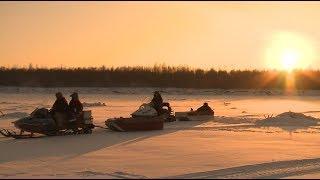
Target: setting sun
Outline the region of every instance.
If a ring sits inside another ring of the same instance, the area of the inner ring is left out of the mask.
[[[285,70],[290,71],[294,69],[304,69],[310,67],[310,66],[314,60],[314,56],[313,47],[311,43],[305,38],[301,35],[287,32],[283,32],[279,33],[275,33],[271,39],[272,41],[266,51],[266,62],[269,68]]]
[[[289,50],[285,50],[287,51],[284,51],[281,58],[282,64],[282,68],[289,71],[297,67],[297,64],[299,60],[299,53],[295,51]]]

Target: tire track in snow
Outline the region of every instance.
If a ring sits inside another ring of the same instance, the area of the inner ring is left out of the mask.
[[[308,174],[318,172],[320,172],[320,158],[313,159],[292,160],[288,161],[281,161],[266,163],[242,166],[229,168],[210,171],[194,173],[187,174],[169,177],[164,178],[185,179],[212,179],[227,178],[233,179],[242,178],[240,179],[246,178],[250,178],[248,179],[254,178],[265,179],[270,178],[275,179],[293,176]]]

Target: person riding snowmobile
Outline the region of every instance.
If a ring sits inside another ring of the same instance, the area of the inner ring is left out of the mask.
[[[68,103],[66,99],[64,97],[61,92],[57,92],[59,93],[56,93],[56,100],[53,105],[51,109],[50,108],[50,113],[55,121],[57,123],[58,127],[62,127],[67,117],[68,107]]]
[[[83,106],[79,99],[78,93],[75,93],[75,92],[69,96],[72,98],[69,103],[69,111],[71,115],[72,116],[74,117],[80,114],[83,110]]]
[[[150,105],[151,103],[151,105],[158,113],[159,114],[160,114],[163,106],[163,100],[160,93],[157,91],[155,91],[154,93],[153,100],[152,98]]]
[[[50,111],[53,116],[56,112],[62,113],[66,113],[68,109],[68,103],[64,96],[63,96],[61,92],[57,92],[59,93],[56,93],[56,100],[53,105]]]
[[[70,95],[71,99],[72,98],[69,103],[69,121],[69,126],[72,126],[74,131],[77,131],[77,120],[82,113],[83,111],[83,106],[79,99],[78,95],[79,94],[75,92]]]
[[[154,94],[153,98],[150,103],[151,106],[157,111],[158,115],[160,115],[168,111],[169,113],[171,112],[171,108],[169,103],[167,102],[163,102],[163,100],[160,93],[158,92],[160,91],[155,91]],[[168,107],[168,110],[163,109],[164,106]]]

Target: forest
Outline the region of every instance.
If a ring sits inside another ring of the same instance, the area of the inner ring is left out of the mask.
[[[74,68],[35,68],[31,66],[28,68],[14,68],[0,67],[0,86],[18,86],[41,87],[165,87],[188,88],[210,88],[233,89],[282,89],[286,87],[286,80],[289,74],[294,78],[296,89],[320,89],[320,83],[319,79],[320,75],[320,70],[294,70],[290,73],[278,70],[217,70],[213,69],[205,70],[197,68],[192,68],[185,66],[180,66],[176,67],[163,65],[156,65],[152,67],[144,67],[140,66],[130,67],[110,67],[106,68],[105,66],[100,67]]]

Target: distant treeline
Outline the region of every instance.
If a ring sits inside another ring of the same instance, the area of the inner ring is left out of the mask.
[[[228,89],[232,88],[247,89],[285,89],[287,73],[285,71],[267,70],[233,70],[229,71],[212,69],[208,70],[199,69],[195,69],[187,67],[174,67],[161,65],[163,66],[145,67],[128,67],[108,68],[104,67],[96,68],[35,68],[31,67],[27,68],[10,68],[0,67],[0,86],[23,86],[58,87],[166,87],[189,88],[215,88]],[[296,89],[320,89],[320,71],[316,70],[297,70],[291,73],[294,75]]]

